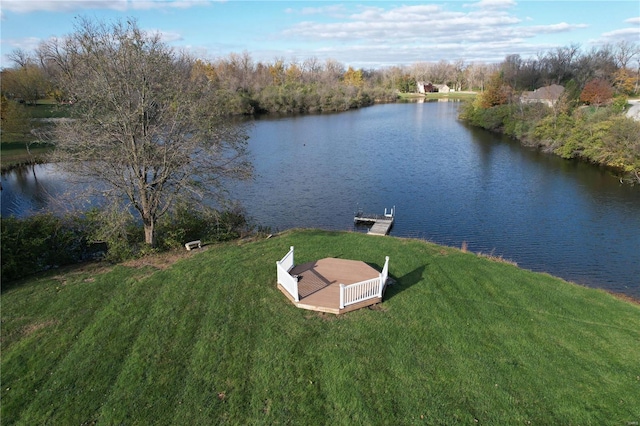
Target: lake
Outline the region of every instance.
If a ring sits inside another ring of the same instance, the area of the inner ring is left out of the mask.
[[[522,147],[516,142],[480,129],[470,128],[457,120],[459,103],[453,102],[386,104],[335,114],[256,119],[250,130],[250,150],[256,170],[256,178],[253,182],[233,184],[231,190],[255,221],[276,231],[296,227],[313,227],[335,230],[364,230],[353,226],[353,213],[359,209],[380,214],[385,208],[396,207],[396,221],[390,235],[423,239],[459,248],[465,243],[470,251],[492,254],[517,262],[520,267],[549,273],[583,285],[602,288],[640,298],[640,187],[621,184],[617,178],[601,168],[575,161],[569,161]],[[65,190],[64,179],[50,165],[36,168],[37,184],[29,172],[7,174],[2,177],[2,216],[40,208],[49,202],[42,194]]]

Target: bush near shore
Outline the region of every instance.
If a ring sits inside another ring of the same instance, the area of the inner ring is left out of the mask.
[[[462,109],[460,118],[471,125],[502,133],[516,139],[526,146],[532,146],[567,159],[577,159],[608,167],[616,171],[631,183],[640,183],[640,123],[623,115],[628,103],[625,97],[621,97],[608,106],[586,106],[571,108],[562,105],[552,108],[542,104],[529,104],[511,103],[484,108],[476,103],[466,103]]]
[[[99,263],[38,275],[3,291],[2,328],[2,419],[5,424],[414,424],[634,424],[640,420],[640,306],[616,298],[604,292],[573,285],[545,274],[534,273],[457,250],[419,241],[361,234],[307,230],[293,231],[258,241],[222,243],[187,253],[174,263],[165,257],[112,266]],[[294,245],[297,264],[328,257],[360,259],[380,269],[384,256],[390,256],[390,275],[396,283],[388,288],[382,304],[338,317],[295,308],[276,287],[275,263]]]
[[[219,211],[214,209],[192,209],[180,206],[170,216],[166,216],[159,222],[159,245],[154,249],[141,244],[143,231],[141,224],[124,215],[120,223],[114,218],[110,221],[101,216],[110,214],[97,208],[81,214],[73,214],[58,216],[51,213],[38,214],[25,218],[1,217],[1,271],[3,288],[18,279],[40,272],[78,263],[91,259],[97,259],[116,262],[143,256],[158,252],[181,249],[186,242],[201,239],[206,243],[226,241],[236,239],[254,231],[255,226],[251,225],[241,209],[231,209]]]

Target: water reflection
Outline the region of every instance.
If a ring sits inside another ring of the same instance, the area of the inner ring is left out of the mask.
[[[84,184],[74,183],[70,177],[59,169],[55,164],[32,165],[23,166],[2,174],[1,211],[3,217],[11,216],[20,217],[25,217],[44,210],[48,210],[58,214],[75,209],[85,209],[93,202],[80,196]]]

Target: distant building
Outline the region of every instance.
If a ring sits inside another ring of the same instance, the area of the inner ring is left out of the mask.
[[[437,90],[433,85],[432,83],[419,81],[418,83],[417,81],[417,87],[418,93],[424,94],[426,93],[430,93],[437,92]]]
[[[520,102],[525,103],[541,103],[545,104],[550,107],[553,107],[563,94],[564,90],[562,86],[555,84],[543,87],[537,89],[533,91],[527,91],[523,92],[520,98]]]
[[[435,85],[429,82],[417,82],[417,87],[418,93],[424,94],[427,93],[434,93],[438,92],[443,93],[448,93],[452,90],[445,84],[437,84]]]

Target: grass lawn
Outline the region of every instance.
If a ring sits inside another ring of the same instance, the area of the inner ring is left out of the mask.
[[[29,151],[27,150],[25,142],[13,141],[3,141],[0,144],[0,163],[2,171],[5,171],[17,166],[36,163],[43,161],[47,154],[52,151],[52,147],[50,145],[40,144],[34,144],[30,146]]]
[[[631,425],[640,422],[640,306],[598,291],[449,248],[418,241],[351,233],[306,230],[291,231],[267,240],[207,246],[174,263],[143,260],[131,265],[92,265],[44,274],[5,288],[2,294],[2,424],[345,424],[495,424]],[[385,255],[390,256],[390,275],[397,282],[387,290],[382,305],[338,316],[296,309],[276,288],[275,263],[294,245],[297,264],[330,256],[363,260],[380,269]]]
[[[411,93],[399,93],[400,100],[401,99],[409,101],[413,101],[422,99],[427,100],[445,99],[468,100],[472,100],[478,95],[474,92],[451,92],[449,93],[429,93],[425,94]]]
[[[0,163],[2,171],[6,171],[14,167],[35,162],[43,162],[47,154],[53,150],[52,145],[35,143],[30,146],[31,155],[27,150],[26,143],[30,141],[34,141],[35,137],[29,134],[24,135],[10,134],[2,134],[2,139],[0,145]],[[56,118],[63,118],[69,116],[69,106],[63,105],[57,105],[52,99],[47,100],[40,100],[37,105],[25,105],[24,108],[32,119],[37,120]],[[38,126],[46,125],[35,121],[33,125]]]

